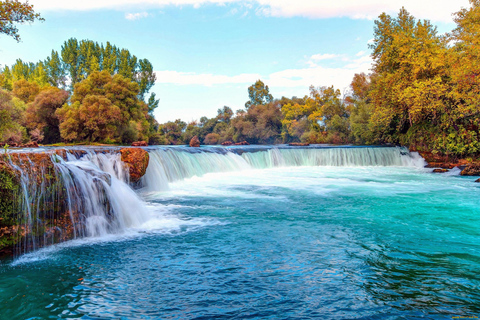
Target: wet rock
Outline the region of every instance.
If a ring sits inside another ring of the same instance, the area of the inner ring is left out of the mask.
[[[470,163],[462,170],[460,174],[463,176],[480,176],[480,163]]]
[[[133,146],[148,146],[148,143],[145,141],[136,141],[138,142],[134,142],[130,145]]]
[[[449,172],[449,169],[447,169],[437,168],[433,170],[433,173],[444,173]]]
[[[480,177],[479,179],[475,180],[476,183],[480,183]]]
[[[429,168],[433,168],[452,169],[456,167],[460,167],[468,165],[468,161],[464,159],[457,159],[442,155],[436,154],[431,153],[433,152],[418,152],[425,160],[428,164],[424,167]]]
[[[0,228],[13,225],[15,222],[18,208],[18,204],[15,198],[15,196],[20,189],[20,181],[18,176],[15,171],[7,161],[0,161]]]
[[[134,183],[138,182],[145,173],[149,163],[149,156],[148,152],[140,148],[124,148],[120,150],[121,155],[121,159],[127,167],[129,171],[130,175],[130,181]]]
[[[295,143],[290,143],[287,145],[292,146],[308,146],[311,144],[307,143],[303,143],[293,142]]]
[[[8,147],[6,148],[18,147],[18,144],[16,143],[2,143],[4,144],[0,144],[0,147],[3,148],[6,146]]]
[[[235,145],[250,145],[247,141],[243,141],[241,142],[235,143]]]
[[[200,142],[198,137],[196,136],[194,136],[190,141],[189,145],[191,146],[189,147],[200,147]]]
[[[223,146],[230,146],[235,144],[231,141],[226,141],[220,144]]]
[[[33,141],[29,142],[25,144],[20,145],[20,147],[25,148],[37,148],[39,147],[37,142]]]
[[[55,226],[56,221],[62,217],[66,219],[71,219],[66,207],[66,203],[59,203],[56,199],[63,199],[64,186],[58,181],[54,165],[51,158],[52,153],[42,152],[22,152],[20,153],[11,153],[7,155],[0,155],[0,255],[9,255],[27,252],[35,246],[39,248],[45,245],[58,242],[55,237],[49,237],[45,232],[47,227]],[[31,195],[33,191],[39,197],[28,204],[32,219],[30,223],[25,222],[19,214],[27,204],[23,201],[22,192],[23,187],[27,189]],[[64,232],[70,240],[73,236],[73,228]],[[20,172],[28,179],[20,180]]]

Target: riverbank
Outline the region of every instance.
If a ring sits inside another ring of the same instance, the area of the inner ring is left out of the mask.
[[[457,168],[461,170],[460,174],[466,176],[480,176],[480,162],[478,159],[468,158],[455,158],[443,155],[435,154],[431,152],[418,152],[424,158],[427,163],[426,168],[443,169],[448,171],[439,170],[435,172],[447,172],[452,169]]]

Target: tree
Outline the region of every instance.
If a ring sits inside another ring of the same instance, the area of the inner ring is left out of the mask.
[[[217,119],[222,122],[229,123],[233,115],[233,112],[231,108],[227,106],[225,106],[222,108],[217,110]]]
[[[187,126],[187,124],[179,119],[178,119],[174,121],[175,122],[170,121],[160,126],[160,129],[159,129],[166,138],[169,144],[180,144],[187,143],[190,141],[184,141],[182,137],[183,133]]]
[[[85,79],[94,72],[99,71],[107,71],[110,75],[118,74],[137,83],[139,87],[138,92],[138,98],[148,103],[151,114],[158,105],[158,101],[153,93],[147,98],[147,94],[153,86],[156,80],[156,75],[153,69],[153,65],[146,59],[139,59],[133,55],[126,49],[120,49],[108,42],[104,45],[90,40],[79,40],[72,38],[62,44],[61,55],[65,70],[70,76],[72,88],[77,83]]]
[[[156,99],[156,94],[152,92],[149,98],[147,103],[150,116],[151,115],[153,115],[154,110],[158,107],[159,103],[159,101],[160,100]]]
[[[32,23],[36,20],[40,21],[44,21],[40,14],[34,12],[34,6],[29,4],[28,1],[26,3],[22,3],[17,0],[7,0],[3,1],[0,1],[0,32],[12,37],[19,43],[21,39],[18,30],[15,24],[22,24],[28,22]]]
[[[13,88],[13,79],[11,71],[9,67],[8,66],[4,66],[6,67],[2,70],[2,75],[0,79],[0,88],[2,88],[8,90],[12,90]]]
[[[282,114],[280,108],[280,104],[277,102],[273,102],[263,105],[253,105],[245,112],[237,113],[237,116],[230,121],[234,129],[233,139],[237,142],[246,140],[250,143],[259,144],[272,144],[280,141],[280,137],[282,125]]]
[[[21,124],[23,122],[24,106],[21,102],[17,104],[12,98],[11,94],[9,92],[0,89],[0,144],[6,143],[11,145],[18,144],[27,139],[26,130]]]
[[[64,64],[59,55],[57,51],[52,50],[51,55],[45,60],[44,64],[47,70],[48,76],[48,81],[50,85],[63,89],[66,87],[66,72]]]
[[[370,88],[370,76],[362,72],[363,73],[357,74],[355,74],[350,86],[352,90],[354,100],[362,100],[367,101]]]
[[[204,140],[204,144],[209,145],[214,145],[218,144],[220,137],[221,136],[217,133],[211,133],[207,134]]]
[[[350,86],[351,88],[352,96],[349,97],[351,104],[349,107],[350,113],[349,121],[351,130],[352,142],[359,144],[370,144],[374,143],[374,137],[370,125],[371,117],[374,111],[374,106],[371,102],[370,95],[372,84],[375,80],[374,75],[366,75],[364,72],[359,74],[355,74]]]
[[[438,36],[436,28],[428,21],[415,20],[403,7],[395,19],[384,13],[375,22],[374,41],[371,46],[374,63],[373,68],[375,80],[371,85],[369,95],[375,108],[371,121],[371,127],[379,142],[408,143],[407,139],[413,138],[411,129],[417,125],[432,124],[440,125],[441,117],[449,110],[448,103],[449,82],[448,69],[448,47],[444,37]]]
[[[69,95],[67,91],[52,87],[41,92],[36,96],[34,101],[27,106],[26,113],[26,125],[32,135],[32,139],[39,142],[42,141],[46,143],[54,143],[60,140],[59,120],[55,114],[56,110],[62,107],[67,102]],[[33,136],[31,132],[35,132]]]
[[[26,103],[33,102],[35,98],[39,93],[40,89],[39,85],[35,82],[28,81],[24,79],[22,79],[15,82],[14,81],[12,94],[21,100]]]
[[[97,71],[76,85],[71,100],[72,105],[66,105],[56,111],[60,121],[60,131],[62,138],[68,141],[108,141],[131,142],[140,138],[145,139],[149,127],[148,116],[148,106],[137,98],[139,89],[138,84],[118,74],[112,76],[106,71],[99,72]]]
[[[254,84],[249,87],[248,88],[249,99],[251,99],[244,104],[247,109],[254,105],[263,105],[269,103],[273,101],[273,97],[269,92],[269,87],[264,84],[261,80],[257,80]]]

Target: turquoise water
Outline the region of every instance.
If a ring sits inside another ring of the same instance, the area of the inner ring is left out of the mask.
[[[0,319],[82,318],[87,319],[423,319],[450,319],[455,316],[480,316],[480,184],[475,184],[473,178],[431,173],[427,170],[413,167],[333,167],[329,166],[254,169],[232,172],[212,173],[170,183],[167,190],[140,193],[156,216],[140,227],[129,229],[118,235],[72,241],[19,257],[15,261],[3,260],[0,265]]]

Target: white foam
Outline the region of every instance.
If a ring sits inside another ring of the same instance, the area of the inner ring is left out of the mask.
[[[377,167],[392,166],[422,168],[426,165],[424,159],[416,152],[409,153],[406,148],[384,147],[366,147],[362,148],[323,148],[283,149],[273,148],[255,152],[245,152],[240,155],[231,151],[221,151],[212,149],[200,150],[193,152],[180,148],[150,150],[150,162],[145,175],[142,179],[143,191],[151,193],[168,190],[174,182],[204,176],[211,173],[242,172],[248,175],[252,170],[278,168],[298,167],[302,166],[321,167]]]

